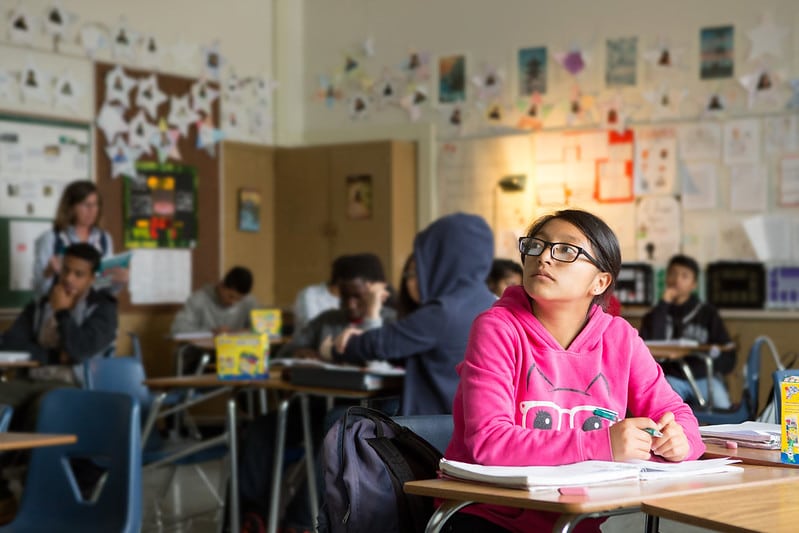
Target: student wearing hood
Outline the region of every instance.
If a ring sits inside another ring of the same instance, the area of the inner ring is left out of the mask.
[[[404,365],[406,370],[401,409],[403,415],[452,413],[452,402],[459,382],[455,367],[463,358],[471,325],[477,315],[491,306],[496,299],[486,286],[485,280],[490,271],[494,252],[493,235],[485,220],[475,215],[456,213],[437,220],[416,236],[413,249],[413,256],[405,275],[416,279],[419,308],[399,320],[376,329],[363,332],[349,327],[335,339],[333,356],[336,361],[363,364],[372,360],[383,360]]]

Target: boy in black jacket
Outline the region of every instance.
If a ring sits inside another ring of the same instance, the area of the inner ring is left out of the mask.
[[[666,288],[659,303],[643,317],[639,333],[644,340],[667,340],[690,339],[702,344],[724,345],[732,342],[718,312],[712,305],[700,301],[694,293],[697,286],[699,267],[695,260],[685,255],[675,255],[669,260],[666,276]],[[707,397],[708,381],[713,394],[713,406],[720,408],[729,408],[731,404],[728,392],[721,376],[729,373],[735,368],[736,356],[735,350],[721,351],[711,351],[715,375],[708,380],[705,360],[697,356],[687,356],[685,360],[688,364],[702,393]],[[674,362],[667,362],[662,365],[667,379],[678,394],[685,400],[695,402],[696,398],[681,368]]]

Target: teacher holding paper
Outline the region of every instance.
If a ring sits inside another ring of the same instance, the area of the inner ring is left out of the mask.
[[[61,269],[63,252],[71,244],[82,242],[89,243],[99,251],[103,259],[110,257],[113,253],[113,243],[110,234],[99,225],[102,219],[102,202],[95,184],[87,180],[73,181],[65,188],[59,202],[52,229],[44,232],[35,241],[35,254],[33,288],[37,296],[47,295]],[[110,282],[113,293],[119,292],[128,282],[128,268],[116,267],[104,271],[100,281]]]

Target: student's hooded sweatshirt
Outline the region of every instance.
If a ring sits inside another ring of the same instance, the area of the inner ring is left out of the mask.
[[[522,286],[508,288],[494,306],[475,320],[464,361],[458,368],[461,380],[454,402],[454,434],[445,455],[449,459],[485,465],[558,465],[587,460],[613,460],[609,432],[610,421],[594,414],[596,408],[616,411],[622,417],[648,417],[656,422],[667,412],[672,412],[688,438],[690,449],[687,459],[697,459],[705,449],[698,432],[698,424],[691,410],[672,389],[635,329],[622,318],[609,316],[596,305],[590,309],[587,324],[565,350],[532,314],[530,300]],[[558,515],[489,505],[473,505],[461,511],[482,516],[512,531],[550,531]]]
[[[350,338],[341,359],[359,364],[369,360],[387,360],[405,365],[406,373],[404,384],[401,411],[404,415],[450,413],[458,379],[455,368],[463,359],[470,327],[475,317],[490,306],[496,300],[485,284],[493,258],[494,247],[493,236],[486,222],[479,216],[457,213],[437,220],[416,236],[413,248],[421,303],[418,309],[401,320]]]

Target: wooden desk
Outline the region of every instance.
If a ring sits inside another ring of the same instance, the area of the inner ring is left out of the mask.
[[[77,443],[77,435],[65,434],[22,433],[20,432],[0,432],[0,451],[20,450],[34,448]]]
[[[742,532],[795,532],[799,527],[799,505],[797,505],[797,493],[799,486],[792,483],[781,483],[766,490],[754,491],[748,488],[742,488],[725,491],[723,495],[715,493],[706,493],[649,500],[642,503],[641,510],[649,515],[719,531]]]
[[[287,414],[289,404],[296,396],[301,403],[304,445],[306,450],[313,450],[308,396],[321,396],[364,400],[394,392],[394,388],[365,391],[296,385],[275,377],[259,380],[222,380],[213,374],[153,378],[144,381],[147,386],[157,389],[188,388],[207,389],[254,389],[284,391],[288,393],[279,403],[277,409],[277,427],[275,453],[273,460],[273,472],[269,519],[267,531],[275,533],[277,529],[278,512],[285,446]],[[230,527],[231,531],[239,531],[239,509],[236,404],[232,397],[228,402],[227,411],[227,430],[226,435],[230,456]],[[311,509],[319,510],[314,460],[310,458],[306,463],[306,472]]]
[[[780,457],[780,450],[771,450],[748,448],[740,446],[736,449],[729,449],[721,445],[706,443],[706,451],[702,458],[715,458],[728,457],[741,460],[745,464],[791,468],[799,468],[799,464],[792,464],[782,463]],[[799,522],[796,527],[799,529]]]
[[[582,519],[638,512],[644,501],[653,501],[664,497],[707,493],[715,495],[716,506],[723,497],[718,493],[738,489],[747,489],[752,494],[757,492],[768,493],[774,485],[785,484],[793,491],[799,491],[799,470],[745,465],[742,472],[643,482],[633,481],[610,483],[590,486],[586,496],[563,496],[555,490],[533,491],[500,488],[489,485],[453,480],[438,479],[407,482],[404,487],[407,493],[440,498],[446,500],[433,515],[427,525],[426,533],[436,533],[440,531],[450,516],[464,507],[474,503],[486,503],[542,511],[549,511],[562,514],[552,531],[570,532]],[[769,487],[768,491],[751,490],[759,487]]]

